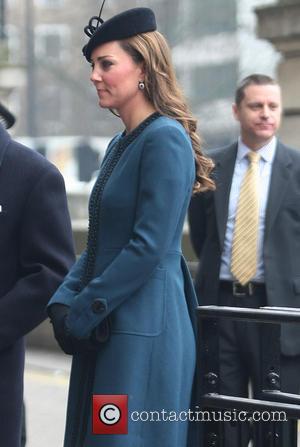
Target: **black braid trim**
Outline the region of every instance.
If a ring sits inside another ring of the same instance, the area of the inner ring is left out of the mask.
[[[101,205],[104,188],[114,169],[126,148],[138,137],[147,126],[161,116],[158,112],[155,112],[146,119],[131,132],[127,135],[123,132],[122,136],[110,153],[106,161],[102,167],[99,175],[92,192],[89,204],[89,222],[87,246],[87,258],[84,273],[81,282],[80,291],[90,282],[93,276],[96,258],[97,243],[100,226],[101,214]]]

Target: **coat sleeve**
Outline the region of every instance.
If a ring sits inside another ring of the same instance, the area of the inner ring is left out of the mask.
[[[70,306],[73,299],[77,295],[81,285],[81,279],[83,276],[87,252],[85,249],[79,258],[73,265],[66,276],[62,284],[58,288],[55,293],[50,300],[47,307],[49,307],[53,304],[57,304],[58,303]]]
[[[191,243],[197,257],[200,258],[206,235],[206,228],[205,205],[205,194],[201,193],[193,196],[191,200],[188,212],[188,218],[190,234]]]
[[[14,285],[0,300],[0,349],[4,349],[39,324],[46,316],[45,307],[54,292],[62,281],[75,259],[70,219],[69,215],[63,178],[55,167],[51,166],[45,169],[32,189],[25,205],[19,232],[19,279]]]
[[[80,257],[72,267],[63,282],[49,302],[47,307],[52,305],[58,303],[70,306],[71,303],[75,296],[76,296],[81,285],[81,280],[83,276],[87,252],[84,250]],[[108,146],[101,164],[101,166],[104,164],[109,154],[120,135],[121,134],[117,134],[110,142]]]
[[[194,163],[191,145],[186,135],[178,129],[171,127],[164,127],[162,132],[151,133],[144,144],[140,167],[139,195],[132,238],[119,254],[100,276],[93,279],[77,296],[73,301],[67,323],[72,334],[80,338],[88,337],[91,331],[95,327],[120,304],[147,281],[153,271],[164,257],[169,248],[177,226],[184,202],[190,194],[194,178]],[[103,311],[95,313],[93,309],[93,304],[96,299]]]

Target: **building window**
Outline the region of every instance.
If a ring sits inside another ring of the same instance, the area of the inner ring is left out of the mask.
[[[39,96],[38,112],[40,123],[41,134],[56,135],[64,131],[66,123],[69,119],[70,111],[70,97],[67,91],[60,86],[49,85],[42,90]]]
[[[20,40],[19,31],[18,27],[17,27],[13,25],[7,24],[4,29],[4,32],[6,36],[6,39],[2,41],[7,43],[6,44],[6,57],[3,59],[10,63],[18,63],[20,60]]]
[[[40,59],[47,59],[47,61],[62,61],[67,59],[68,57],[70,45],[70,34],[68,26],[64,25],[38,25],[35,30],[35,44],[36,56]]]
[[[200,106],[204,103],[225,98],[232,97],[237,82],[238,64],[237,60],[232,60],[234,61],[223,62],[219,65],[206,65],[194,67],[191,71],[192,96],[190,99],[191,104],[196,108]]]

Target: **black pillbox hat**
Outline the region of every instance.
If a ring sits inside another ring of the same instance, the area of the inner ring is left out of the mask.
[[[82,49],[84,55],[88,61],[90,61],[92,52],[97,46],[111,41],[120,40],[134,36],[141,33],[155,31],[157,27],[154,12],[149,8],[144,8],[140,7],[127,10],[114,16],[105,22],[97,17],[91,17],[88,27],[85,27],[85,32],[90,38],[89,42]],[[97,26],[93,26],[93,21],[97,21]]]

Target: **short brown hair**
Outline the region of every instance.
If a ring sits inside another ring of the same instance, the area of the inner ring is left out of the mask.
[[[252,74],[242,79],[242,80],[239,84],[236,90],[235,95],[235,103],[238,107],[239,106],[245,95],[244,94],[246,88],[250,85],[278,85],[278,82],[274,79],[269,76],[261,74]]]

